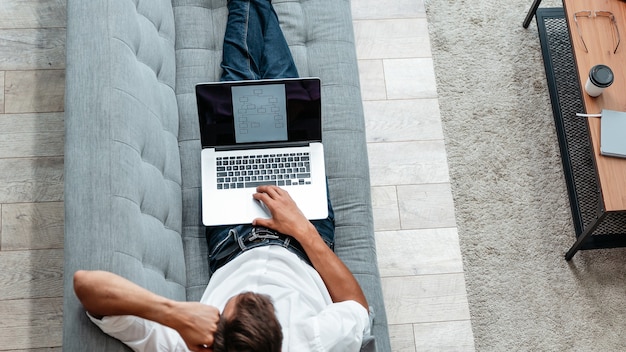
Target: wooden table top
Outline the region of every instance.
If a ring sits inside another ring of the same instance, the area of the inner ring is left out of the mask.
[[[602,109],[621,111],[626,111],[626,2],[618,0],[563,0],[564,7],[570,34],[574,54],[580,80],[585,109],[588,114],[600,113]],[[588,118],[591,142],[604,203],[604,210],[609,211],[621,211],[626,210],[626,159],[600,155],[600,118]],[[588,77],[590,68],[598,64],[604,64],[611,68],[615,76],[613,84],[609,87],[598,97],[594,98],[585,93],[584,87]],[[604,16],[586,17],[577,16],[578,29],[574,20],[574,13],[587,10],[596,11],[609,11],[614,14],[621,41],[615,53],[617,42],[617,34],[614,26],[609,17]],[[580,118],[574,116],[566,118]],[[626,130],[623,135],[626,139]]]

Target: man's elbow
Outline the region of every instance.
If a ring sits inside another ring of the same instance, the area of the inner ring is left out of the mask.
[[[94,297],[94,290],[93,292],[94,284],[92,278],[92,272],[84,270],[79,270],[74,273],[73,280],[73,285],[74,291],[77,297],[89,314],[95,318],[100,319],[104,316],[93,312],[92,301]]]
[[[77,297],[82,301],[84,297],[88,294],[88,290],[89,272],[84,270],[79,270],[74,273],[73,279],[73,283],[74,291]]]

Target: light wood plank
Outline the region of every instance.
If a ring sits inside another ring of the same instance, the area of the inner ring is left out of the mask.
[[[11,350],[7,350],[3,352],[60,352],[62,351],[62,347],[60,346],[58,347],[51,347],[41,348],[29,349]]]
[[[10,300],[0,301],[0,344],[1,348],[8,350],[24,350],[60,346],[62,342],[62,297],[49,298],[18,300]]]
[[[5,203],[23,203],[38,202],[59,201],[63,200],[63,157],[51,157],[49,158],[30,158],[8,159],[0,159],[0,199]]]
[[[402,228],[407,229],[445,228],[456,227],[456,223],[452,193],[450,184],[446,182],[437,184],[425,184],[398,186],[398,198]]]
[[[415,338],[413,329],[413,325],[409,324],[405,324],[403,325],[392,325],[388,326],[389,330],[390,340],[392,351],[397,352],[416,352],[415,345]]]
[[[434,323],[414,324],[416,348],[419,351],[430,351],[434,352],[449,351],[456,351],[471,352],[475,351],[473,335],[471,323],[468,319],[461,321],[457,321]]]
[[[55,112],[51,113],[33,113],[11,114],[5,114],[0,117],[0,133],[28,133],[44,131],[53,132],[64,132],[64,113],[60,112]]]
[[[355,20],[370,19],[390,19],[413,18],[425,18],[426,16],[425,8],[423,0],[395,0],[391,1],[371,0],[360,0],[351,2],[352,8],[352,15]]]
[[[470,320],[470,315],[465,286],[464,273],[451,274],[416,276],[406,276],[382,278],[383,294],[389,324],[399,324],[422,323],[462,320]]]
[[[444,140],[437,141],[402,142],[384,143],[368,143],[368,150],[371,178],[371,185],[376,186],[421,184],[450,182]]]
[[[4,113],[5,107],[5,102],[4,104],[5,97],[4,99],[5,93],[5,88],[4,90],[5,82],[5,73],[4,71],[0,71],[0,114]]]
[[[361,87],[362,98],[364,101],[371,100],[385,100],[387,97],[385,85],[385,77],[382,60],[358,60],[359,71]]]
[[[383,61],[387,94],[389,99],[404,99],[427,98],[437,98],[437,93],[434,67],[432,58],[412,58],[410,59],[384,59]]]
[[[61,202],[51,202],[49,203],[31,203],[9,204],[3,205],[1,209],[2,219],[0,222],[2,235],[1,239],[2,243],[0,248],[4,251],[11,250],[44,249],[48,249],[63,248],[64,238],[64,204]]]
[[[58,297],[63,295],[63,249],[53,249],[51,250],[9,251],[0,251],[0,296],[5,300],[15,300],[33,298]],[[45,346],[55,346],[53,345],[42,345]]]
[[[428,26],[425,18],[415,19],[375,20],[354,21],[354,28],[357,54],[360,59],[371,59],[432,57],[428,32]]]
[[[7,0],[5,1],[0,1],[0,28],[41,28],[66,27],[66,0]]]
[[[0,66],[5,70],[51,69],[61,69],[65,68],[65,28],[38,28],[36,29],[0,29]]]
[[[372,204],[374,219],[375,231],[392,230],[400,230],[400,220],[396,186],[383,186],[381,187],[372,187],[371,192]]]
[[[444,229],[431,229],[376,232],[376,241],[379,269],[382,277],[441,274],[454,273],[463,273],[463,267],[462,258],[459,246],[458,234],[456,228],[448,228]]]
[[[43,348],[29,349],[11,350],[7,350],[3,352],[60,352],[62,351],[62,347],[60,346],[58,347],[49,347]]]
[[[443,133],[438,102],[436,99],[412,99],[408,100],[367,101],[363,102],[368,142],[424,141],[429,140],[443,140]]]
[[[5,74],[5,113],[55,112],[64,111],[65,70],[36,70],[34,71],[7,71]]]
[[[0,115],[0,158],[38,157],[41,156],[62,156],[64,153],[64,113],[42,113],[40,114],[10,114]]]

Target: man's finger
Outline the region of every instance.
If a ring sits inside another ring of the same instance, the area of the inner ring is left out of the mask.
[[[275,198],[276,196],[280,195],[281,190],[279,187],[272,185],[263,185],[257,187],[257,192],[262,193],[268,194],[271,198]]]
[[[271,198],[267,193],[263,192],[258,192],[257,190],[257,193],[254,193],[253,196],[254,199],[262,202],[267,204],[267,202],[271,200]]]
[[[272,219],[268,219],[258,218],[256,219],[254,219],[252,223],[253,226],[260,226],[268,228],[272,228]]]

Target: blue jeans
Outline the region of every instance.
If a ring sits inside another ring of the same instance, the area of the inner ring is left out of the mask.
[[[297,78],[298,73],[289,48],[281,30],[277,16],[269,0],[228,0],[229,13],[224,41],[222,67],[223,71],[221,81],[283,78]],[[305,252],[296,240],[286,234],[279,234],[269,229],[254,227],[249,224],[207,227],[206,235],[209,251],[209,266],[212,273],[243,252],[263,245],[280,245],[295,253],[305,261],[310,262]],[[334,233],[335,227],[334,214],[330,200],[328,198],[328,218],[311,221],[329,248],[334,249]]]
[[[279,25],[278,17],[273,8],[270,0],[228,0],[228,6],[229,13],[223,47],[223,60],[221,64],[223,71],[221,81],[266,79],[281,78],[295,78],[299,76],[289,48]]]

